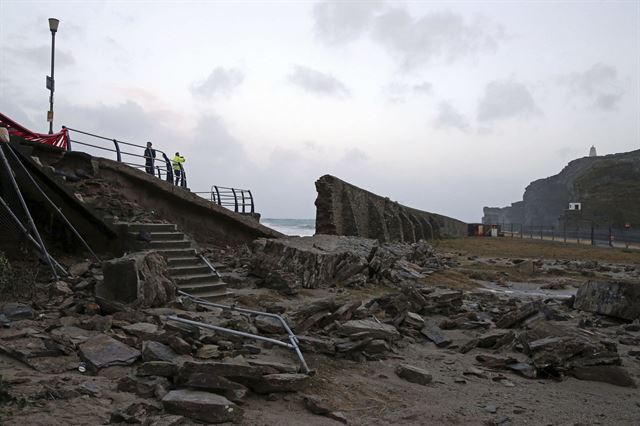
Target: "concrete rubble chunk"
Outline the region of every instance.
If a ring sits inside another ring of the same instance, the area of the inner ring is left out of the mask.
[[[577,292],[574,304],[574,308],[584,311],[606,315],[631,321],[640,318],[640,282],[608,281],[599,281],[591,280],[581,285]]]
[[[401,336],[397,329],[392,325],[381,323],[371,320],[350,320],[340,325],[339,331],[341,334],[346,336],[365,333],[366,337],[377,338],[392,340],[397,340],[401,338]],[[363,335],[358,337],[364,337]]]
[[[142,348],[142,358],[146,361],[158,361],[173,362],[177,359],[178,355],[168,346],[159,342],[151,341],[144,341]]]
[[[268,374],[248,382],[249,387],[257,393],[262,394],[285,392],[297,392],[303,390],[310,380],[310,377],[304,374],[284,373],[277,374]]]
[[[395,373],[400,377],[412,383],[423,385],[423,386],[431,383],[432,379],[432,375],[427,371],[417,367],[406,364],[399,364],[396,368]]]
[[[176,291],[176,286],[170,275],[166,260],[156,251],[147,251],[129,254],[120,258],[111,260],[103,263],[104,280],[95,286],[95,296],[99,303],[111,306],[120,304],[121,305],[145,308],[163,306],[175,299]]]
[[[174,390],[167,393],[162,400],[162,404],[167,411],[171,413],[185,416],[195,420],[211,423],[220,423],[229,422],[238,423],[243,418],[243,410],[235,404],[222,396],[207,392],[190,390]]]
[[[104,334],[101,334],[88,340],[79,347],[81,357],[89,363],[94,369],[98,369],[116,365],[129,365],[136,361],[141,355],[140,351],[124,344]]]

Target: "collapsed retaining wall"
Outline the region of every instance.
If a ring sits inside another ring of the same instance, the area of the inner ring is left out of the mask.
[[[382,242],[395,241],[415,242],[421,239],[431,239],[463,237],[466,233],[467,223],[445,216],[410,208],[350,184],[330,175],[324,175],[315,183],[318,194],[316,201],[316,234],[359,236],[376,239]]]

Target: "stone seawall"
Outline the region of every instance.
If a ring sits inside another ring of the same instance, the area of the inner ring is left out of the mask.
[[[415,242],[421,239],[432,239],[461,237],[466,234],[466,224],[461,221],[444,216],[407,207],[383,197],[357,187],[330,175],[324,175],[315,183],[318,194],[316,201],[316,234],[359,236],[376,239],[382,242],[393,241]]]

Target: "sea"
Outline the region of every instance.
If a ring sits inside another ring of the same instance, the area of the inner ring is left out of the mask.
[[[297,236],[311,236],[315,234],[315,219],[286,219],[264,218],[260,220],[261,224],[276,230],[286,235]]]

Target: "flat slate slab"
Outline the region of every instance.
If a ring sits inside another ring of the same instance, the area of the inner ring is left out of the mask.
[[[88,340],[79,346],[81,357],[87,361],[93,369],[97,369],[117,365],[129,365],[136,361],[141,355],[140,351],[116,340],[106,335],[102,334]]]
[[[190,390],[171,390],[162,400],[163,406],[168,412],[185,416],[197,420],[210,423],[239,422],[242,418],[243,414],[243,410],[223,396],[207,392]]]

